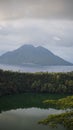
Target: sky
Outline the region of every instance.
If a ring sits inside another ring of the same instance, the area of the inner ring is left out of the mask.
[[[48,49],[54,53],[55,54],[63,58],[68,61],[72,62],[73,63],[73,21],[73,0],[0,0],[0,55],[5,52],[7,51],[11,51],[23,45],[24,44],[31,44],[35,46],[42,46]]]

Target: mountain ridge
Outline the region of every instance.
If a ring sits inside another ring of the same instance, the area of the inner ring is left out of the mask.
[[[27,64],[25,65],[29,64],[29,65],[31,64],[44,66],[55,65],[73,65],[73,64],[67,61],[66,61],[58,56],[52,53],[52,52],[45,48],[41,46],[35,47],[32,45],[24,45],[22,46],[17,49],[10,52],[8,52],[4,53],[1,57],[0,55],[0,63],[3,64],[18,65],[23,65]]]

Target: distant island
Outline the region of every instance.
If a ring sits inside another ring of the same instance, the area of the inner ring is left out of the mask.
[[[30,65],[34,66],[36,65],[40,66],[38,65],[43,66],[49,66],[53,65],[51,66],[64,65],[73,65],[72,63],[68,62],[61,58],[53,54],[52,52],[45,48],[41,46],[35,47],[31,45],[24,45],[19,48],[13,51],[9,52],[6,53],[1,56],[0,57],[0,64],[4,64],[15,65],[22,65],[20,66],[25,65],[27,65],[32,66]]]

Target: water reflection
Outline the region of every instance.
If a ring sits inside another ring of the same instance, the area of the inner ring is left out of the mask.
[[[45,108],[46,109],[52,107],[50,108],[54,108],[55,107],[51,105],[50,107],[48,104],[44,104],[43,101],[49,99],[57,99],[62,98],[68,96],[64,94],[65,95],[55,94],[47,94],[49,93],[45,94],[42,94],[38,93],[40,94],[34,93],[23,93],[25,94],[21,94],[11,95],[0,97],[0,112],[5,111],[6,111],[10,110],[15,109],[15,110],[19,108],[20,109],[21,108],[25,109],[23,108],[33,108],[31,107],[40,108]]]
[[[10,110],[11,111],[2,112],[0,115],[0,130],[52,130],[54,129],[52,129],[47,126],[40,125],[37,123],[38,121],[47,117],[47,115],[56,113],[60,113],[64,111],[61,110],[51,109],[52,108],[46,109],[35,108],[31,107],[33,108],[29,108],[25,109],[27,108],[22,109]],[[55,129],[54,130],[65,130],[64,128],[60,127]]]
[[[0,116],[0,130],[52,130],[54,129],[52,129],[47,126],[40,125],[39,126],[38,121],[45,118],[50,114],[59,113],[64,112],[61,110],[56,110],[56,109],[52,107],[51,109],[48,105],[49,104],[43,104],[43,102],[41,101],[48,99],[56,99],[61,98],[66,96],[64,95],[59,95],[53,94],[55,95],[47,94],[39,94],[27,93],[25,94],[10,95],[6,96],[0,97],[0,113],[1,111]],[[60,127],[55,129],[54,130],[65,130],[64,128]]]

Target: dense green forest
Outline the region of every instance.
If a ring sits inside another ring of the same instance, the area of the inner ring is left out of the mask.
[[[7,95],[19,93],[25,93],[29,92],[36,93],[56,93],[69,94],[73,94],[73,72],[63,73],[47,73],[49,72],[42,73],[44,72],[36,73],[27,73],[13,72],[0,70],[0,96],[5,95]]]

